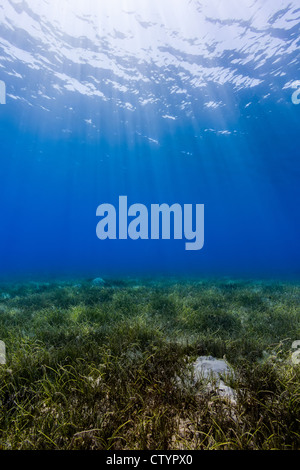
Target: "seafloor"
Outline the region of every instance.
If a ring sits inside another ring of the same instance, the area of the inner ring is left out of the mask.
[[[0,449],[149,449],[153,450],[198,449],[300,449],[300,363],[296,341],[300,340],[299,283],[221,279],[217,280],[93,279],[57,282],[2,283],[0,287],[0,338],[5,344],[5,356],[2,348],[0,371]],[[232,372],[221,377],[232,393],[231,397],[221,395],[215,385],[208,386],[203,377],[194,378],[192,365],[203,356],[224,359]]]

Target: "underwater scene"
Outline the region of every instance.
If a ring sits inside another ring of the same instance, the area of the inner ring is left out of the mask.
[[[189,452],[208,450],[300,450],[300,163],[300,2],[294,0],[0,0],[0,451],[99,450],[110,456],[106,464],[129,464],[142,467],[142,460],[117,461],[116,452],[160,451]],[[149,464],[171,463],[152,459]]]

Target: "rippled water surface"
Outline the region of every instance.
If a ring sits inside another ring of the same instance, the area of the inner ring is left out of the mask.
[[[2,0],[0,7],[0,80],[6,84],[6,104],[0,105],[0,203],[1,207],[0,262],[1,275],[42,275],[124,273],[132,272],[163,273],[297,277],[299,273],[299,106],[297,91],[300,87],[299,46],[300,1],[226,0],[117,0]],[[202,251],[186,252],[183,240],[99,240],[96,236],[96,207],[102,203],[118,204],[119,195],[127,195],[130,203],[205,204],[205,242]]]

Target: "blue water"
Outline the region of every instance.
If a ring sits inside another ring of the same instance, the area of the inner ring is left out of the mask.
[[[104,275],[159,274],[213,276],[236,276],[298,278],[300,262],[299,237],[299,180],[300,105],[292,103],[292,96],[300,87],[300,0],[283,1],[191,0],[112,1],[2,0],[0,8],[0,80],[6,83],[6,104],[0,104],[0,196],[1,218],[0,241],[0,277],[100,276]],[[185,251],[184,240],[99,240],[96,236],[96,208],[103,203],[117,204],[119,195],[128,195],[128,204],[205,204],[205,245],[200,251]]]

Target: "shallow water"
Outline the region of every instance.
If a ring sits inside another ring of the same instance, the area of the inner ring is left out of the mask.
[[[1,215],[0,248],[0,274],[1,278],[125,275],[183,275],[299,278],[299,115],[298,94],[300,76],[299,63],[299,1],[234,1],[158,0],[120,3],[104,0],[100,2],[65,0],[63,8],[60,2],[3,0],[0,9],[0,80],[6,84],[6,104],[0,105],[0,193]],[[96,235],[96,208],[105,202],[116,206],[121,195],[127,195],[129,204],[140,203],[149,208],[151,204],[205,204],[204,248],[196,251],[185,251],[185,240],[99,240]]]

